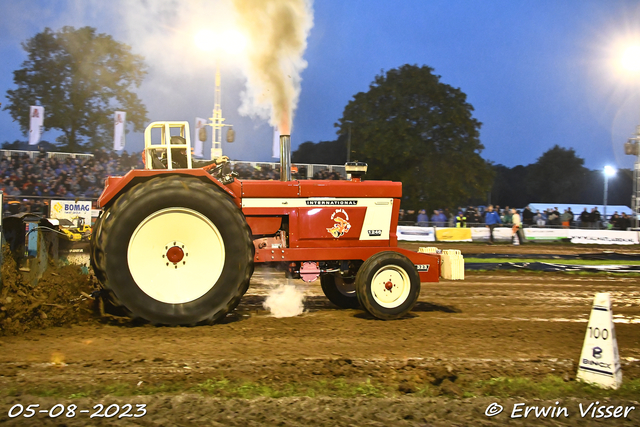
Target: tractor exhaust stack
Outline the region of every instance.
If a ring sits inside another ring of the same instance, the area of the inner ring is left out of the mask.
[[[280,135],[280,181],[291,181],[291,144],[290,135]]]

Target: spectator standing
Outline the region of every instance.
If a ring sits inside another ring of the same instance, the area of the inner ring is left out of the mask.
[[[552,225],[557,226],[559,226],[558,227],[562,225],[561,214],[559,211],[560,210],[556,207],[555,206],[551,214],[554,218],[552,222]]]
[[[574,227],[575,225],[574,219],[574,215],[571,209],[571,207],[567,207],[569,208],[567,209],[570,216],[569,224],[570,228]]]
[[[444,213],[444,214],[447,219],[447,227],[454,227],[455,225],[455,218],[454,216],[448,208],[445,208]]]
[[[467,219],[467,223],[472,227],[479,222],[479,218],[478,214],[476,210],[473,206],[468,206],[467,211],[466,209],[465,215]]]
[[[512,234],[513,244],[515,245],[524,244],[524,234],[522,230],[522,222],[520,214],[518,213],[516,209],[512,209],[511,212],[512,221],[513,225],[512,230]]]
[[[522,221],[524,225],[525,226],[533,226],[534,222],[534,214],[529,206],[526,206],[522,214]]]
[[[562,228],[567,229],[571,226],[570,225],[571,216],[566,208],[560,217]]]
[[[616,210],[611,217],[610,224],[611,224],[611,228],[615,230],[620,230],[620,217],[617,212]]]
[[[631,227],[631,217],[629,217],[626,213],[622,213],[622,216],[619,221],[621,231],[622,230],[626,230]]]
[[[548,221],[547,219],[547,224],[551,226],[558,226],[560,223],[560,217],[559,213],[554,210],[549,210],[547,215]]]
[[[586,207],[585,207],[583,211],[580,215],[580,218],[581,228],[590,228],[590,224],[591,216]]]
[[[592,227],[595,228],[601,228],[600,224],[601,220],[602,220],[601,215],[596,206],[592,210]]]
[[[410,209],[406,211],[406,221],[411,222],[415,224],[417,219],[417,217],[415,211],[416,210]]]
[[[502,222],[505,224],[512,224],[512,213],[508,206],[504,209],[502,217]]]
[[[417,225],[420,226],[428,226],[429,220],[425,209],[421,209],[418,214],[417,219]]]
[[[540,211],[539,209],[538,209],[534,217],[536,224],[539,227],[544,227],[546,223],[545,217],[544,216]]]
[[[489,245],[494,245],[494,239],[493,232],[494,228],[501,224],[501,220],[499,214],[495,212],[492,205],[489,205],[485,214],[485,223],[487,228],[489,228]]]
[[[435,216],[436,219],[434,223],[434,226],[439,227],[445,227],[447,222],[447,219],[442,210],[437,210]]]

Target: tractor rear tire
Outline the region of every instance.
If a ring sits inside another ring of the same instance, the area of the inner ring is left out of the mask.
[[[195,177],[175,176],[158,177],[136,185],[119,197],[112,205],[97,231],[94,254],[97,270],[104,273],[104,287],[110,291],[114,303],[123,307],[135,318],[141,318],[157,325],[192,325],[219,321],[236,307],[248,287],[253,268],[254,249],[249,228],[242,213],[229,197],[212,184],[206,184]]]
[[[405,256],[397,252],[387,251],[375,254],[366,260],[356,275],[356,291],[359,302],[365,310],[375,317],[384,320],[398,319],[409,313],[417,301],[420,291],[420,280],[418,272],[414,264]]]
[[[357,297],[354,280],[345,280],[340,273],[332,273],[330,274],[325,274],[320,276],[321,284],[322,289],[325,295],[332,303],[341,308],[350,309],[355,309],[361,307]]]

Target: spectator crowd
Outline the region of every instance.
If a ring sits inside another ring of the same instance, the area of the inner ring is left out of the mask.
[[[494,211],[498,213],[501,225],[509,227],[513,226],[513,216],[516,212],[520,217],[524,227],[576,228],[625,230],[632,226],[632,218],[625,213],[620,214],[616,211],[611,216],[607,224],[596,206],[590,210],[586,208],[579,215],[575,215],[569,207],[561,213],[557,207],[541,211],[537,209],[535,213],[528,206],[521,210],[514,210],[507,206],[503,208],[497,205],[492,207]],[[445,227],[474,227],[485,226],[487,223],[486,219],[487,209],[483,207],[468,206],[467,208],[459,207],[455,213],[448,209],[436,209],[430,217],[424,209],[419,210],[417,214],[415,210],[408,210],[400,209],[399,216],[399,223],[406,225]]]

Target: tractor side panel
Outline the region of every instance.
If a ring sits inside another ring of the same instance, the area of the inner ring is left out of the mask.
[[[252,235],[256,236],[261,235],[272,235],[276,233],[281,227],[282,223],[282,216],[247,216],[246,219],[247,223],[251,229]]]
[[[301,197],[323,197],[344,198],[348,197],[365,198],[401,198],[402,194],[402,185],[400,182],[382,181],[364,181],[360,182],[344,181],[303,180],[299,182]]]
[[[393,199],[371,198],[356,199],[303,198],[278,199],[273,198],[242,198],[242,209],[245,217],[250,218],[256,216],[277,216],[282,215],[288,217],[289,247],[304,248],[369,246],[390,247],[390,240],[393,208],[394,204]]]
[[[299,197],[299,186],[298,181],[270,181],[248,180],[241,180],[242,192],[241,194],[243,198],[254,198],[258,197],[263,198],[292,198]]]

